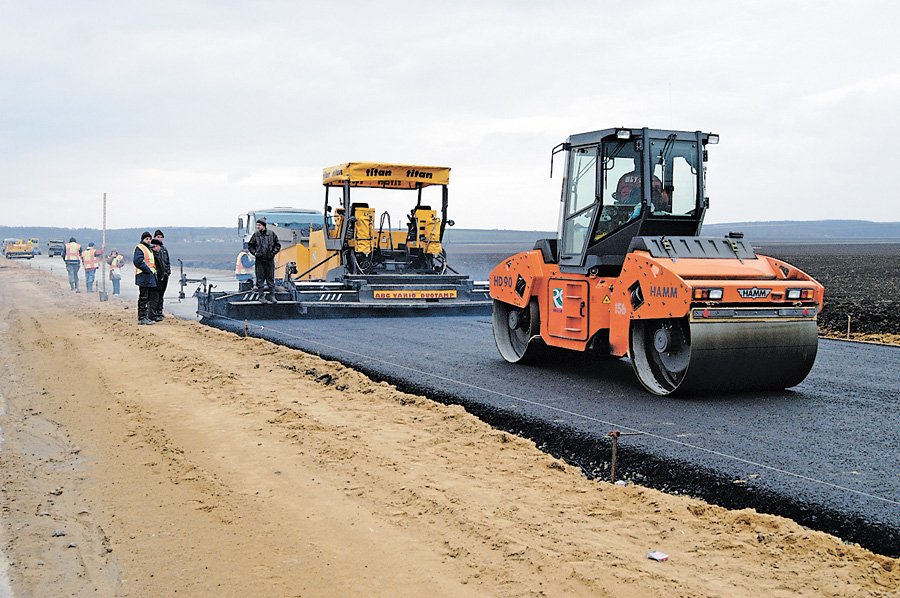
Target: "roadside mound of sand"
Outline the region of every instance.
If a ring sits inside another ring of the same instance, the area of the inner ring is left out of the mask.
[[[734,511],[636,486],[621,487],[584,478],[579,471],[538,450],[532,442],[496,430],[459,408],[400,392],[341,365],[277,345],[170,318],[155,326],[138,326],[132,304],[69,293],[63,280],[0,260],[0,348],[6,356],[0,384],[7,406],[2,421],[3,518],[14,591],[20,596],[420,596],[889,596],[900,589],[900,563],[783,519],[746,510]],[[650,549],[671,555],[664,563],[646,558]]]

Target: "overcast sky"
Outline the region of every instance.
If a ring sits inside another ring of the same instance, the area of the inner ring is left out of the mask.
[[[900,4],[888,1],[566,1],[340,2],[115,1],[0,1],[0,225],[100,227],[102,194],[107,193],[107,227],[232,226],[241,212],[269,206],[322,207],[321,169],[350,160],[451,166],[450,211],[459,228],[556,229],[561,163],[550,180],[550,150],[569,135],[620,125],[716,132],[722,141],[710,149],[707,222],[835,219],[900,220],[897,175],[900,159],[891,141],[900,131]]]

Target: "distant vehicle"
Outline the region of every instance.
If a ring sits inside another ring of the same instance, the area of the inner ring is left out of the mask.
[[[32,259],[34,255],[32,245],[30,240],[26,240],[9,238],[4,241],[3,254],[7,259],[18,259],[22,258],[27,259]]]
[[[32,249],[33,255],[41,255],[42,253],[39,243],[40,243],[38,238],[32,238],[28,240],[32,245]]]
[[[325,222],[323,212],[313,209],[281,207],[254,210],[240,216],[238,220],[238,234],[244,242],[248,242],[256,231],[256,221],[265,216],[268,229],[274,231],[279,240],[283,251],[296,245],[307,246],[311,232],[323,229]],[[276,278],[284,278],[284,260],[278,260],[279,267],[276,273]]]
[[[48,239],[48,256],[51,257],[56,256],[60,256],[64,255],[65,249],[65,241],[60,239]]]

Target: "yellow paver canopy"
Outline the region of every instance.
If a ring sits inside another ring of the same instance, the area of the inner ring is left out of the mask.
[[[323,169],[323,184],[329,186],[343,186],[345,182],[349,181],[351,186],[405,189],[413,189],[433,185],[449,185],[449,167],[393,164],[362,162],[351,162]]]

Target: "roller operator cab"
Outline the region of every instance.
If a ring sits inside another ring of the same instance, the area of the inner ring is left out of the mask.
[[[718,135],[696,132],[619,128],[574,135],[553,150],[566,155],[557,238],[537,241],[534,250],[510,257],[493,270],[490,277],[495,342],[503,358],[513,363],[533,358],[540,344],[580,351],[590,350],[630,358],[637,377],[647,390],[659,395],[688,391],[783,389],[799,384],[811,370],[817,351],[817,315],[822,308],[823,287],[807,274],[779,260],[758,255],[739,232],[725,237],[699,237],[704,213],[709,204],[704,188],[708,145],[718,143]]]

